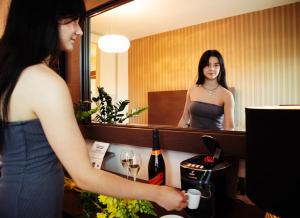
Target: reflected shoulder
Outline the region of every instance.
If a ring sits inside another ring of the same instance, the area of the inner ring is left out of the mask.
[[[233,104],[234,102],[234,98],[232,92],[225,88],[221,86],[221,92],[220,94],[222,95],[220,95],[224,102],[224,104],[229,104],[227,103]]]
[[[222,90],[222,91],[226,96],[231,97],[232,96],[233,98],[233,95],[231,91],[227,89],[222,86],[220,86]]]
[[[195,89],[199,87],[199,85],[195,84],[194,84],[188,89],[188,93],[193,92],[191,91],[197,90]]]

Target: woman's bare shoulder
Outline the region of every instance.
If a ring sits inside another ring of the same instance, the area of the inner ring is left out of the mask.
[[[62,82],[62,78],[54,71],[50,68],[44,64],[37,64],[28,67],[24,69],[21,75],[21,79],[22,78],[26,81],[30,81],[35,82],[39,80],[49,80],[49,83],[52,79],[53,81]]]
[[[188,92],[194,92],[196,90],[198,90],[196,89],[200,86],[197,84],[193,84],[188,90]]]
[[[190,89],[194,89],[200,86],[197,84],[193,84],[190,88]]]
[[[35,112],[36,106],[46,106],[46,103],[50,101],[53,103],[58,101],[59,99],[68,94],[68,89],[64,81],[52,70],[44,64],[38,64],[27,67],[23,70],[11,96],[10,103],[11,108],[10,111],[11,116],[11,120],[24,120],[36,117]],[[21,104],[22,106],[22,110],[17,106]]]
[[[26,96],[30,96],[31,101],[44,101],[41,99],[52,99],[59,98],[67,94],[68,96],[68,89],[66,84],[64,80],[54,71],[47,66],[43,64],[36,64],[38,65],[33,65],[24,69],[18,82],[18,89],[24,91],[24,95],[26,92]]]
[[[34,92],[41,91],[44,95],[46,91],[51,91],[51,93],[58,91],[65,88],[66,87],[66,83],[65,82],[57,73],[47,66],[43,64],[38,64],[27,67],[22,73],[20,79],[20,83],[24,86],[26,86],[26,90]]]
[[[223,97],[224,101],[228,101],[228,100],[232,101],[233,100],[233,96],[232,92],[225,88],[221,86],[222,99]]]
[[[220,85],[219,87],[220,87],[223,94],[228,96],[232,95],[232,92],[229,90]]]

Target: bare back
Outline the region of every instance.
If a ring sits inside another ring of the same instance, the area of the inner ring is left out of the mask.
[[[27,68],[22,72],[20,77],[14,89],[10,99],[9,110],[9,121],[13,122],[16,121],[23,121],[35,119],[37,118],[37,116],[33,109],[35,102],[39,96],[43,99],[44,95],[43,90],[38,90],[38,88],[44,85],[45,87],[45,81],[41,79],[41,74],[45,74],[44,76],[48,75],[47,74],[55,76],[56,73],[51,70],[50,68],[43,64],[39,64],[37,65],[31,66]]]

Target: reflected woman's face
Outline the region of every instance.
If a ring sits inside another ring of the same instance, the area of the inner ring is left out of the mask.
[[[208,65],[203,68],[203,73],[205,77],[205,79],[207,79],[212,80],[217,79],[218,76],[220,72],[220,65],[219,61],[217,57],[212,56],[209,58],[209,62]]]

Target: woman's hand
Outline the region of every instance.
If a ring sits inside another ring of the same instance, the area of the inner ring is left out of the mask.
[[[159,190],[159,194],[157,197],[156,203],[160,205],[162,207],[169,211],[171,210],[175,210],[179,211],[183,209],[187,206],[187,196],[182,192],[174,188],[166,186],[158,186]]]

